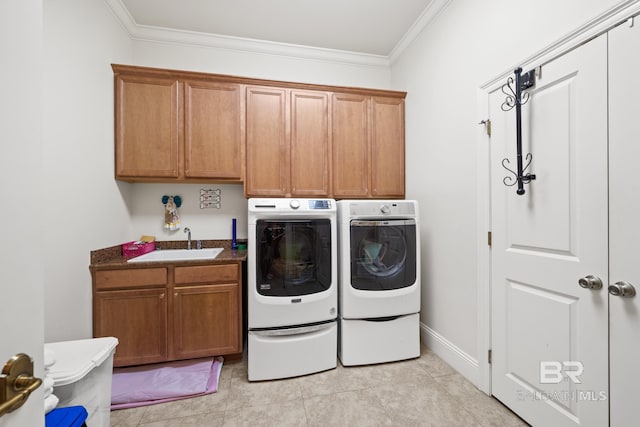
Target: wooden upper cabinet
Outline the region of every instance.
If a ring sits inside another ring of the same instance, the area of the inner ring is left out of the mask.
[[[131,75],[118,75],[115,82],[116,98],[115,146],[116,166],[116,178],[179,178],[179,134],[181,110],[181,86],[176,78],[159,78]]]
[[[329,93],[320,91],[310,91],[271,87],[247,87],[247,126],[245,194],[250,197],[254,196],[328,197],[330,193],[330,154],[329,111]]]
[[[249,196],[284,196],[288,189],[289,151],[289,142],[287,104],[286,99],[288,90],[272,87],[246,87],[246,106],[247,110],[246,127],[246,153],[247,169],[245,183],[245,194]]]
[[[243,124],[242,93],[240,85],[188,80],[184,82],[185,115],[184,126],[185,178],[219,178],[242,179],[242,170]]]
[[[244,170],[244,106],[243,85],[232,82],[219,81],[204,74],[118,65],[112,65],[115,75],[115,145],[116,157],[115,178],[125,181],[160,182],[205,181],[242,182]]]
[[[325,92],[292,90],[291,95],[291,144],[290,187],[292,196],[328,197],[330,193],[330,153],[331,145],[329,127],[329,94]]]
[[[372,97],[371,106],[371,195],[377,198],[403,198],[405,194],[405,166],[404,99]]]
[[[334,93],[332,99],[332,114],[333,176],[333,197],[338,198],[353,198],[367,197],[369,193],[369,170],[370,166],[369,155],[369,97],[360,95]]]
[[[384,97],[334,93],[332,101],[333,197],[338,198],[404,198],[405,192],[404,97]]]
[[[332,197],[337,199],[352,198],[404,198],[405,189],[404,92],[296,83],[192,72],[139,67],[114,64],[116,91],[116,160],[115,173],[117,179],[134,182],[244,182],[245,197]]]

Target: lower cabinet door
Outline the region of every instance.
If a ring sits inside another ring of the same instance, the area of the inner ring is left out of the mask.
[[[158,289],[107,291],[96,292],[94,300],[94,337],[113,336],[118,338],[119,342],[114,358],[114,366],[125,366],[138,364],[153,363],[165,361],[167,357],[167,301],[165,288]]]
[[[242,351],[241,340],[241,334],[239,318],[240,314],[239,285],[235,284],[223,284],[176,287],[173,292],[173,357],[177,359],[184,358],[202,357],[214,354],[220,355],[238,353]]]

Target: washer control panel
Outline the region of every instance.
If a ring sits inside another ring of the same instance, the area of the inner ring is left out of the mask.
[[[337,208],[336,203],[334,199],[309,199],[303,198],[299,199],[293,198],[251,198],[249,201],[249,212],[279,212],[283,213],[287,212],[291,213],[296,212],[296,215],[305,212],[315,212],[321,214],[335,212]]]
[[[308,200],[309,205],[309,209],[331,209],[331,201],[326,199],[318,199],[316,200]]]

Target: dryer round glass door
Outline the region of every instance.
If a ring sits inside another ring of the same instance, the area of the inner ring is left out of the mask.
[[[295,296],[306,295],[324,291],[330,288],[332,278],[331,273],[332,264],[331,257],[331,229],[330,220],[326,219],[296,220],[257,220],[256,236],[257,240],[256,251],[257,260],[256,283],[258,293],[265,296]]]
[[[379,291],[403,288],[413,285],[416,280],[416,227],[415,220],[353,220],[350,227],[351,249],[351,287],[362,290]]]

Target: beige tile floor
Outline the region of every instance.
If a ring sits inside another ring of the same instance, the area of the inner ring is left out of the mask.
[[[423,346],[421,357],[412,360],[360,367],[344,367],[340,365],[335,369],[302,377],[264,382],[247,382],[247,361],[225,362],[222,369],[218,392],[210,395],[155,405],[111,412],[111,426],[167,426],[373,426],[502,426],[506,427],[527,426],[524,422],[498,402],[481,392],[432,352]]]

